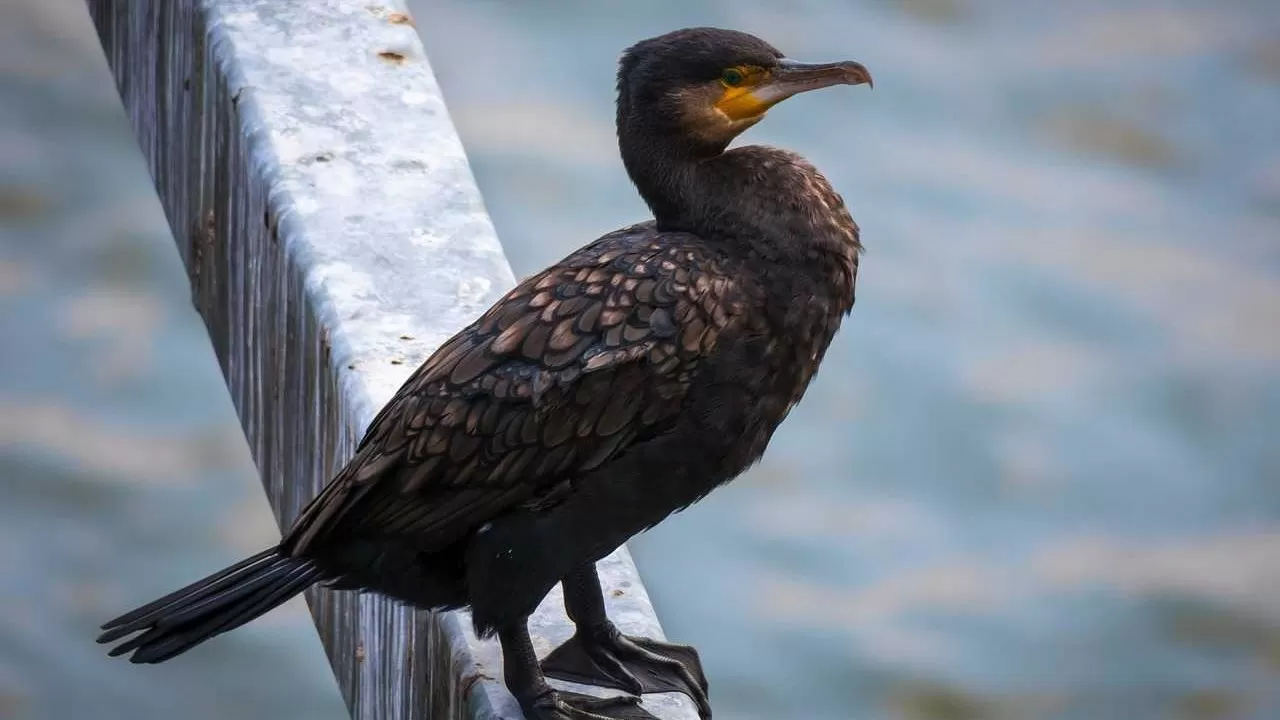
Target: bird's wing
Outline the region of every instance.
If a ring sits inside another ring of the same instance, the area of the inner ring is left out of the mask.
[[[507,508],[536,499],[559,484],[607,462],[625,448],[667,430],[680,409],[699,362],[742,317],[742,291],[719,260],[687,234],[657,232],[651,222],[613,232],[518,285],[471,325],[449,340],[418,369],[372,422],[354,458],[302,513],[285,542],[296,553],[323,537],[408,537],[425,549],[444,545]]]

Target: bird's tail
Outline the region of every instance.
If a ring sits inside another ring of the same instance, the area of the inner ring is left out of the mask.
[[[133,651],[131,663],[159,663],[178,655],[215,636],[243,625],[279,606],[320,579],[320,571],[309,560],[283,555],[277,547],[269,549],[106,623],[97,643],[109,643],[136,632],[140,634],[112,649],[108,654],[113,657]]]

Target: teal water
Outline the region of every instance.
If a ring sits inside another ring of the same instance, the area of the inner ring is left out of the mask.
[[[757,32],[800,59],[854,57],[874,70],[876,90],[828,91],[787,102],[745,140],[786,145],[811,157],[851,203],[867,243],[857,304],[808,396],[782,427],[764,461],[740,480],[632,543],[670,636],[700,646],[719,719],[734,720],[1268,720],[1280,716],[1280,154],[1280,10],[1271,2],[871,0],[860,2],[517,2],[414,0],[416,21],[517,274],[529,273],[599,234],[645,215],[618,164],[612,131],[613,61],[628,42],[678,26],[713,23]],[[304,612],[296,605],[156,669],[107,660],[89,640],[101,619],[253,549],[271,533],[269,515],[160,212],[78,0],[23,0],[0,9],[0,668],[0,719],[340,717],[341,705]]]
[[[185,271],[81,0],[23,0],[0,5],[0,720],[227,720],[337,720],[348,717],[303,600],[299,599],[249,627],[192,651],[184,662],[142,667],[109,657],[93,640],[102,622],[254,552],[279,537],[203,325],[191,305]]]

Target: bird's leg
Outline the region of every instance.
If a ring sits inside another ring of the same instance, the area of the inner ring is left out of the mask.
[[[634,695],[602,698],[555,690],[548,685],[538,663],[525,622],[521,621],[498,633],[503,652],[504,678],[507,687],[519,702],[527,720],[658,720],[639,706],[640,698]]]
[[[647,638],[624,636],[606,616],[602,591],[594,562],[575,570],[563,579],[566,612],[577,627],[574,636],[551,653],[542,664],[543,673],[552,678],[624,690],[633,694],[676,691],[686,694],[697,704],[700,716],[705,720],[711,717],[707,683],[696,649],[690,646],[667,643]]]

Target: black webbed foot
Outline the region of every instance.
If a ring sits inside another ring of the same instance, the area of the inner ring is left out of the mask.
[[[675,692],[684,693],[694,701],[703,720],[711,718],[707,681],[696,649],[690,646],[667,643],[646,638],[625,636],[609,621],[588,630],[580,626],[576,634],[544,659],[540,668],[546,676],[568,681],[623,690],[633,694]]]
[[[564,691],[548,689],[530,702],[521,702],[527,720],[659,720],[643,709],[638,696],[625,696],[602,698]]]
[[[640,706],[641,699],[636,695],[602,698],[564,691],[556,691],[547,684],[540,668],[524,620],[499,630],[499,638],[502,645],[505,683],[520,705],[527,720],[659,720]]]

